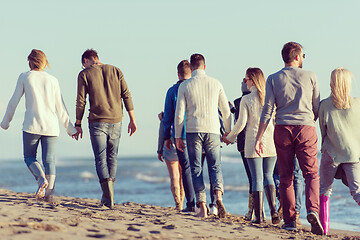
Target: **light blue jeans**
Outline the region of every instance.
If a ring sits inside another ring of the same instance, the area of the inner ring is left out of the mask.
[[[207,164],[209,172],[209,176],[212,187],[211,191],[219,190],[223,193],[224,192],[223,183],[223,179],[221,167],[220,140],[220,134],[202,133],[186,133],[186,137],[188,153],[190,162],[192,177],[193,185],[197,201],[198,202],[206,202],[206,193],[204,181],[203,177],[202,158],[203,150],[204,150],[206,157]]]
[[[109,178],[115,180],[116,176],[117,166],[117,160],[118,148],[120,140],[121,132],[121,123],[110,123],[97,122],[93,123],[89,123],[90,140],[91,140],[93,150],[95,159],[95,164],[98,177],[100,182],[105,182]]]
[[[55,160],[55,145],[57,140],[57,136],[47,136],[28,133],[23,130],[23,150],[24,160],[28,168],[32,163],[37,162],[37,149],[40,142],[41,142],[42,156],[42,160],[46,175],[56,175]]]
[[[247,159],[251,174],[252,184],[252,190],[253,192],[258,191],[262,191],[264,190],[264,186],[271,185],[275,185],[273,177],[273,174],[276,161],[276,157],[265,157],[263,158],[245,158]]]

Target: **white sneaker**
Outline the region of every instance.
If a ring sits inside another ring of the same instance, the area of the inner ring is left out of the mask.
[[[217,217],[218,213],[218,210],[216,204],[212,204],[208,205],[210,206],[210,214],[216,215]]]

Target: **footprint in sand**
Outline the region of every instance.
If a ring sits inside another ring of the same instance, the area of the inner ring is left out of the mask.
[[[139,231],[141,230],[132,226],[129,226],[127,230],[130,231]]]

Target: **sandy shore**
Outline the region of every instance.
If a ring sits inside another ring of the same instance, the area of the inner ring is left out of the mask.
[[[204,219],[198,218],[194,214],[180,213],[173,208],[167,208],[149,205],[133,203],[118,204],[114,210],[98,207],[99,199],[85,199],[57,196],[54,204],[36,201],[33,194],[25,193],[18,193],[0,188],[0,240],[11,239],[83,239],[329,239],[360,239],[360,233],[343,231],[331,230],[329,236],[316,236],[309,232],[309,227],[293,232],[288,232],[270,224],[265,224],[258,226],[245,221],[240,217],[228,214],[223,220],[214,216]]]

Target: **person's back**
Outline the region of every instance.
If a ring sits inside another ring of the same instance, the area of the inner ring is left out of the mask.
[[[121,70],[115,66],[104,64],[96,65],[94,64],[80,72],[78,78],[79,81],[83,81],[83,85],[85,89],[85,92],[89,94],[90,109],[89,122],[103,122],[112,123],[121,122],[123,115],[122,99],[124,101],[125,105],[132,104],[131,96]],[[85,97],[78,94],[79,102],[85,104]]]
[[[198,69],[192,72],[192,78],[183,83],[179,88],[179,92],[184,93],[186,100],[186,132],[202,132],[219,134],[220,126],[218,107],[219,106],[221,110],[225,110],[226,121],[228,121],[230,114],[229,108],[223,88],[219,81],[206,75],[204,70]],[[177,105],[181,107],[185,105]]]
[[[315,100],[319,98],[319,91],[315,74],[313,72],[307,71],[297,67],[286,67],[275,73],[269,76],[267,81],[266,92],[270,91],[273,95],[276,107],[276,112],[275,123],[281,125],[307,125],[314,126],[317,115],[315,116],[318,110],[318,106],[314,105]],[[269,112],[267,112],[265,117],[269,117]]]

